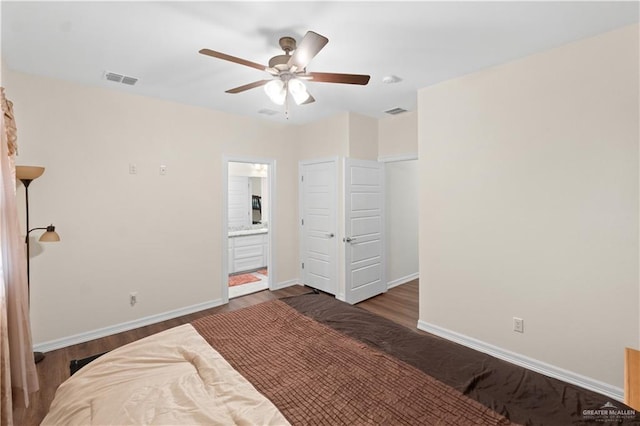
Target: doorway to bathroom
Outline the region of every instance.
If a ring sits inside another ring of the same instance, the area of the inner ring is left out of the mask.
[[[226,300],[270,288],[270,270],[271,247],[270,217],[272,193],[271,182],[272,167],[269,162],[231,160],[227,161],[227,187],[226,230],[227,234],[226,261]]]

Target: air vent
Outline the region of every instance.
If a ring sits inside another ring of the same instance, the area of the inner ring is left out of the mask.
[[[133,86],[137,83],[139,79],[134,77],[127,76],[116,73],[110,72],[105,72],[104,77],[107,80],[119,83],[121,83]]]
[[[258,113],[267,115],[271,116],[272,115],[278,114],[278,112],[274,110],[270,109],[262,109],[258,110]]]
[[[117,82],[121,82],[123,77],[122,75],[114,73],[108,72],[106,73],[105,74],[105,78],[110,81]]]
[[[122,83],[125,84],[130,85],[134,85],[137,83],[138,79],[133,77],[124,76],[122,79]]]
[[[395,115],[407,112],[407,110],[399,107],[394,108],[386,111],[384,112],[391,115]]]

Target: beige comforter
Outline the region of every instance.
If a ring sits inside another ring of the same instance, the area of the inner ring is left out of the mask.
[[[185,324],[148,337],[117,349],[93,361],[90,368],[83,368],[59,387],[49,413],[43,421],[42,425],[88,425],[92,424],[109,425],[188,425],[192,424],[221,425],[285,425],[289,424],[275,406],[229,365],[227,361],[202,338],[191,325]]]

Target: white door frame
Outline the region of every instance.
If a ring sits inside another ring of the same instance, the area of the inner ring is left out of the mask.
[[[384,227],[385,235],[385,243],[383,248],[383,252],[385,261],[385,280],[387,289],[409,282],[404,280],[398,283],[391,285],[388,275],[390,267],[389,269],[387,262],[389,262],[387,247],[388,242],[387,240],[389,233],[386,224],[386,218]],[[411,154],[396,155],[392,156],[378,157],[378,161],[385,164],[398,162],[418,160],[418,154],[409,153]],[[419,279],[419,272],[408,281],[418,278]],[[385,176],[384,178],[386,183],[387,169],[385,166],[384,172]],[[387,189],[385,184],[385,203],[386,205]],[[385,212],[385,216],[389,213]],[[418,222],[418,227],[417,232],[419,228],[419,223]]]
[[[232,162],[256,164],[268,164],[268,172],[267,176],[269,192],[269,206],[267,214],[268,230],[268,258],[269,290],[273,290],[275,286],[277,274],[275,244],[276,221],[274,212],[276,208],[276,160],[274,159],[255,157],[247,157],[223,156],[222,179],[223,194],[222,195],[222,227],[221,231],[222,249],[221,286],[222,301],[224,305],[229,302],[228,272],[228,183],[229,163]]]
[[[337,210],[339,209],[339,178],[338,174],[339,170],[339,157],[328,157],[310,160],[299,161],[298,172],[298,189],[299,211],[298,217],[299,237],[299,263],[298,267],[300,280],[301,284],[304,284],[302,280],[304,276],[304,272],[302,268],[302,260],[304,256],[304,238],[302,225],[303,211],[303,194],[302,175],[304,166],[322,163],[334,163],[334,167],[336,172],[336,179],[335,198],[334,202]],[[336,284],[337,295],[340,292],[339,263],[340,254],[338,242],[340,240],[339,215],[336,213],[334,228],[336,231],[333,239],[334,249],[336,254],[336,258],[333,266],[334,270],[334,275],[337,281]]]

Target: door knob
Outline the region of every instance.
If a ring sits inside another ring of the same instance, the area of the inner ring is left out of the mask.
[[[343,238],[344,243],[345,242],[349,242],[349,243],[354,241],[357,239],[354,237],[345,237],[347,238]]]
[[[329,238],[333,238],[335,236],[334,233],[330,233],[325,235]]]

